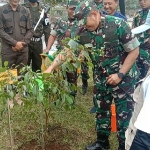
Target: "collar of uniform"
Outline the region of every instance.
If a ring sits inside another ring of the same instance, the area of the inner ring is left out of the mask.
[[[143,15],[146,14],[147,15],[150,9],[150,8],[147,8],[142,10]]]
[[[13,10],[11,6],[9,2],[8,4],[8,11],[13,11]],[[20,11],[20,5],[18,4],[16,11]]]

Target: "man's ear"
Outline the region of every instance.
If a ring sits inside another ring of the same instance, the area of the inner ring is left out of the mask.
[[[96,19],[97,19],[98,15],[99,12],[93,10],[91,13],[92,16]]]
[[[119,0],[115,2],[117,6],[117,8],[119,4]]]

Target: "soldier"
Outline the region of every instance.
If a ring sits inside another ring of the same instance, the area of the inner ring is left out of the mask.
[[[91,2],[87,1],[82,1],[78,6],[75,11],[75,16],[79,22],[79,26],[83,26],[87,29],[93,45],[93,50],[90,54],[91,59],[94,66],[93,70],[94,78],[94,88],[93,92],[94,94],[93,98],[94,104],[96,108],[96,126],[97,138],[96,142],[86,147],[86,150],[97,150],[108,149],[110,148],[108,139],[110,134],[110,121],[111,115],[110,108],[113,98],[116,106],[117,124],[118,133],[117,133],[119,144],[118,150],[125,150],[125,132],[128,126],[130,118],[131,118],[133,109],[133,100],[132,95],[134,90],[134,86],[137,80],[138,74],[136,68],[135,61],[138,56],[139,52],[139,44],[138,39],[132,36],[130,28],[127,23],[123,20],[112,16],[108,16],[102,17],[97,8]],[[49,73],[61,63],[66,60],[65,55],[59,54],[54,61],[54,62],[44,73]],[[66,48],[67,57],[69,57],[71,52]]]
[[[144,78],[146,75],[148,71],[150,62],[150,45],[149,32],[148,30],[142,33],[137,35],[137,37],[140,43],[140,52],[139,56],[137,60],[137,65],[140,71],[140,79]],[[139,0],[139,3],[142,9],[143,10],[138,11],[135,15],[133,19],[133,23],[132,28],[134,28],[139,26],[145,23],[146,19],[150,6],[150,0]],[[134,34],[134,31],[133,32]]]
[[[89,68],[87,64],[87,60],[85,59],[83,63],[81,63],[81,69],[82,83],[82,94],[85,95],[87,91],[88,83],[88,81],[87,81],[90,77],[88,73]],[[93,5],[97,5],[98,10],[101,12],[103,9],[103,0],[92,0]],[[84,36],[86,40],[85,43],[87,42],[88,44],[88,40],[87,35],[88,37],[86,30],[79,36]]]
[[[127,21],[127,18],[123,15],[117,11],[118,3],[119,5],[119,0],[103,0],[103,5],[105,12],[104,10],[103,14],[108,15],[114,16],[120,18],[125,19],[123,20]]]
[[[77,22],[74,18],[73,15],[76,7],[78,3],[78,1],[74,0],[69,0],[67,4],[66,11],[67,9],[67,16],[63,16],[65,17],[59,19],[55,24],[53,30],[51,32],[49,37],[47,46],[45,50],[42,50],[46,53],[48,53],[50,50],[56,39],[57,37],[58,45],[56,46],[58,51],[62,49],[62,40],[66,38],[67,37],[74,37],[74,33],[72,32],[71,34],[71,30],[75,25],[76,27]]]
[[[93,5],[97,4],[95,5],[97,5],[97,9],[101,12],[103,8],[103,0],[93,0]]]
[[[58,20],[55,25],[52,31],[51,31],[47,46],[45,50],[43,51],[46,53],[48,53],[54,43],[55,39],[57,38],[58,43],[57,48],[58,50],[56,51],[60,52],[61,51],[63,47],[62,44],[62,40],[66,38],[67,37],[75,37],[76,28],[78,27],[77,24],[78,23],[77,20],[75,20],[73,16],[74,14],[75,9],[78,4],[78,1],[76,0],[69,0],[66,8],[68,15]],[[68,82],[73,84],[76,85],[77,85],[77,73],[75,72],[67,72],[67,78]],[[76,92],[72,92],[74,93],[71,95],[75,96]],[[71,31],[72,29],[72,33]]]
[[[50,33],[50,25],[48,16],[46,11],[46,13],[44,13],[44,16],[37,27],[34,33],[32,39],[31,37],[31,41],[29,45],[29,55],[28,64],[29,66],[32,62],[32,69],[34,72],[39,71],[41,71],[42,60],[40,55],[43,51],[42,36],[44,33],[45,37],[45,42],[47,43]],[[35,27],[40,17],[41,13],[44,8],[41,3],[36,0],[29,0],[29,2],[25,3],[24,6],[30,10],[31,15],[33,22],[33,27]]]
[[[130,121],[129,126],[126,132],[126,150],[129,150],[132,144],[134,137],[136,134],[137,129],[136,128],[134,125],[140,112],[142,107],[145,100],[143,99],[144,97],[147,93],[143,94],[143,84],[141,84],[146,78],[143,79],[138,82],[139,86],[136,89],[133,96],[134,98],[135,103],[134,110],[132,117]],[[150,29],[150,9],[146,19],[145,23],[140,26],[136,27],[137,28],[132,29],[132,32],[137,33],[138,33],[138,34],[146,31]],[[150,70],[147,75],[147,77],[150,75]],[[142,144],[139,141],[140,145]],[[147,88],[146,90],[148,91]],[[147,140],[146,138],[145,140]],[[140,150],[142,150],[141,148]],[[141,123],[142,125],[142,122]],[[143,140],[142,141],[143,143]]]
[[[103,0],[103,4],[105,12],[104,10],[103,13],[105,15],[109,15],[114,16],[120,18],[121,18],[126,21],[127,21],[127,18],[121,14],[122,13],[117,12],[118,0]],[[90,111],[91,113],[95,113],[96,110],[94,106]]]
[[[33,36],[33,31],[30,13],[29,14],[29,10],[24,7],[19,5],[19,1],[21,0],[9,0],[9,3],[0,8],[0,37],[2,40],[2,48],[1,52],[2,56],[2,66],[4,66],[4,62],[7,61],[8,61],[8,66],[9,68],[14,67],[12,68],[17,67],[19,73],[20,68],[24,65],[27,65],[28,57],[28,45],[32,36]]]

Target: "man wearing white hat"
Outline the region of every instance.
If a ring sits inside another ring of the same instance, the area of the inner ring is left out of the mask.
[[[139,69],[140,73],[140,79],[144,78],[146,75],[148,71],[150,62],[150,43],[148,30],[150,27],[150,16],[149,12],[150,6],[150,0],[139,0],[139,3],[142,9],[136,13],[134,19],[133,18],[133,23],[132,28],[135,28],[133,31],[131,31],[135,34],[137,34],[138,39],[140,43],[140,52],[139,56],[137,60],[137,65]],[[141,26],[140,27],[139,29],[135,27]],[[140,25],[145,25],[143,26]],[[147,21],[146,19],[147,17]]]
[[[150,148],[150,118],[149,120],[150,112],[150,108],[149,110],[150,102],[150,79],[150,70],[147,74],[147,76],[143,79],[139,81],[139,85],[136,89],[133,96],[135,102],[134,111],[132,117],[130,121],[129,126],[126,132],[126,150],[149,150]],[[136,28],[132,29],[132,33],[137,34],[143,33],[146,32],[147,34],[150,28],[150,10],[149,12],[146,19],[146,20],[144,24]],[[146,42],[149,43],[149,41]]]

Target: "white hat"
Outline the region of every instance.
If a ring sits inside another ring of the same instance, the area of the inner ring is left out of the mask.
[[[132,33],[134,34],[138,34],[143,32],[149,29],[150,29],[150,10],[149,10],[146,20],[144,24],[131,30]]]

